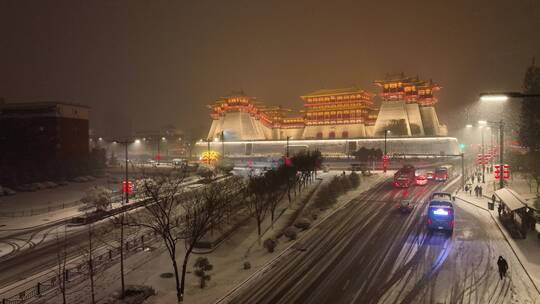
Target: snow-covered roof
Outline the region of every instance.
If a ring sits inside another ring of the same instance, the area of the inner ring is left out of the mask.
[[[527,205],[525,201],[521,196],[514,191],[508,188],[505,188],[495,191],[495,196],[497,197],[512,211],[523,208],[527,207]]]

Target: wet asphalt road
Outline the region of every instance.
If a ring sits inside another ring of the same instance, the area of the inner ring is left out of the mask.
[[[364,193],[320,225],[311,229],[305,237],[283,255],[273,267],[244,286],[232,298],[231,303],[531,303],[540,302],[540,297],[499,232],[487,214],[463,203],[456,202],[455,209],[456,228],[452,236],[436,233],[431,234],[427,232],[425,213],[428,198],[432,191],[439,191],[446,185],[438,183],[414,187],[407,190],[393,188],[388,180]],[[495,262],[499,255],[505,255],[510,266],[509,278],[500,282]],[[401,214],[395,206],[404,196],[418,203],[411,214]]]

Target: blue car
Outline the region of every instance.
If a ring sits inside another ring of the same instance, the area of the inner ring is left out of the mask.
[[[429,231],[442,231],[448,233],[450,236],[453,232],[454,226],[454,209],[451,201],[442,199],[434,199],[429,202],[427,218],[427,223]]]

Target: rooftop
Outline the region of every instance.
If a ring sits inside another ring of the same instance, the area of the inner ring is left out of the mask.
[[[359,88],[359,87],[354,86],[352,87],[343,88],[335,89],[323,89],[312,92],[305,95],[301,96],[301,98],[312,97],[325,96],[338,95],[342,95],[354,93],[358,93],[365,94],[369,96],[372,94],[370,93],[365,91]]]

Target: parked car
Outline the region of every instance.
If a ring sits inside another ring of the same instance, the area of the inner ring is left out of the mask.
[[[9,188],[5,187],[3,187],[4,194],[7,195],[15,195],[16,193],[17,192]]]

